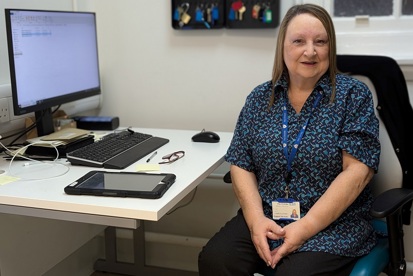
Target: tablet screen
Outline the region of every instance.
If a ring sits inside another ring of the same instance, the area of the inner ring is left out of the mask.
[[[86,179],[82,183],[77,186],[79,188],[98,189],[124,190],[129,191],[153,191],[156,187],[165,177],[164,175],[148,174],[132,174],[109,173],[97,172],[90,177]]]

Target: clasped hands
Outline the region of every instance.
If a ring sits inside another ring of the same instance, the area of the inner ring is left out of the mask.
[[[264,216],[255,220],[250,227],[251,237],[255,247],[260,257],[265,261],[268,266],[275,267],[282,258],[298,249],[308,238],[308,234],[303,226],[300,222],[300,220],[292,222],[284,227],[279,226],[276,222]],[[271,251],[267,239],[276,240],[284,239],[281,246],[277,247]]]

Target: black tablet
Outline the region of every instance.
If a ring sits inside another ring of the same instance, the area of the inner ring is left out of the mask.
[[[154,199],[162,197],[163,195],[175,181],[176,177],[174,174],[166,173],[154,174],[156,173],[124,172],[111,172],[94,170],[89,172],[64,188],[65,193],[72,195],[91,195],[102,196],[125,197],[147,198]]]

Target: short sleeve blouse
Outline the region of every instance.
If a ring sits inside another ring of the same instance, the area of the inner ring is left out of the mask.
[[[320,80],[302,108],[301,112],[297,114],[291,105],[287,102],[288,120],[288,148],[290,153],[293,142],[308,117],[310,119],[292,164],[289,198],[300,201],[300,212],[303,217],[342,170],[342,149],[376,171],[378,170],[380,152],[379,131],[379,123],[374,111],[373,101],[371,92],[365,84],[358,80],[349,76],[336,74],[336,96],[334,102],[329,102],[332,91],[330,78],[325,74]],[[288,83],[284,77],[275,86],[274,104],[269,108],[269,103],[272,91],[271,80],[256,87],[248,96],[239,116],[232,141],[225,157],[227,162],[254,173],[258,179],[259,191],[263,201],[264,212],[267,217],[272,218],[272,200],[285,197],[286,183],[284,177],[288,165],[282,149],[282,108],[287,100]],[[373,198],[368,185],[353,204],[334,223],[307,241],[298,251],[319,251],[346,256],[360,256],[368,253],[377,241],[370,223],[371,219],[369,212]],[[322,92],[322,99],[310,115],[317,92]],[[273,247],[278,246],[280,241],[272,242]],[[281,226],[289,222],[277,221]]]

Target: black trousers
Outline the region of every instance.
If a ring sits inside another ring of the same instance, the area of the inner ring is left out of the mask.
[[[259,256],[252,242],[249,230],[247,226],[241,210],[212,237],[199,254],[198,263],[199,275],[202,276],[238,276],[247,275],[249,276],[268,268],[265,263]],[[345,275],[349,275],[358,258],[344,257],[322,252],[297,252],[284,257],[270,273],[265,275],[287,276],[332,275],[336,276]]]

